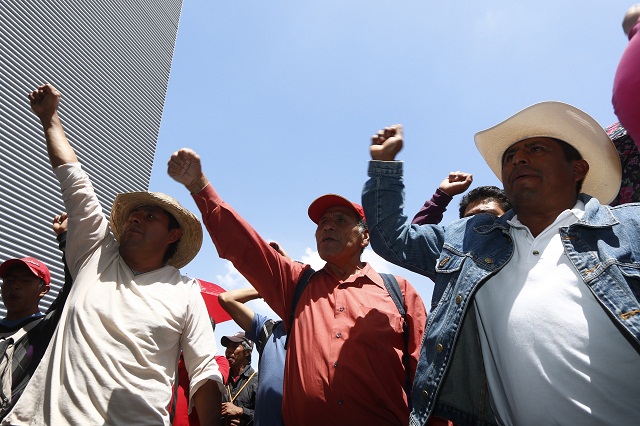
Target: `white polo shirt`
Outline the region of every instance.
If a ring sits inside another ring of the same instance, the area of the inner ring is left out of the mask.
[[[575,207],[560,214],[554,222],[535,238],[516,216],[510,222],[510,234],[514,241],[514,255],[504,268],[479,289],[475,298],[476,313],[484,363],[494,410],[501,423],[513,425],[569,424],[574,425],[625,424],[640,419],[640,356],[616,327],[583,281],[566,255],[560,240],[559,229],[575,223],[584,213],[584,204],[579,200]]]

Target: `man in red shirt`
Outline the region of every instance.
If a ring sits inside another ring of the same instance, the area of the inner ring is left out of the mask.
[[[358,424],[381,425],[406,425],[409,419],[407,378],[410,385],[415,372],[421,340],[426,321],[426,311],[420,296],[406,280],[396,276],[401,291],[406,314],[403,318],[378,273],[360,259],[361,253],[369,243],[369,234],[361,207],[339,196],[327,195],[319,198],[309,206],[309,216],[317,224],[316,241],[319,255],[327,264],[312,275],[296,306],[293,324],[289,318],[295,288],[304,271],[311,267],[280,255],[217,194],[202,171],[199,155],[191,150],[183,148],[172,156],[168,165],[169,175],[189,189],[203,216],[203,220],[221,257],[230,260],[283,320],[290,335],[284,377],[283,413],[285,424],[326,425]],[[404,322],[408,332],[403,332]],[[407,362],[403,358],[406,352]]]

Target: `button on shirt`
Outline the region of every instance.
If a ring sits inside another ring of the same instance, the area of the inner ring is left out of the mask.
[[[514,241],[514,255],[505,267],[478,290],[475,302],[484,363],[494,410],[504,424],[528,425],[551,424],[623,424],[637,412],[637,393],[632,392],[640,381],[640,358],[601,307],[564,252],[559,229],[577,222],[584,212],[584,204],[579,201],[573,209],[564,211],[555,221],[535,238],[525,226],[514,217],[510,222],[510,233]]]
[[[381,425],[407,425],[409,417],[407,395],[403,388],[407,376],[402,360],[405,345],[401,317],[379,274],[366,264],[362,270],[343,281],[325,268],[313,274],[298,303],[288,348],[284,382],[283,413],[285,424],[296,425],[360,424]],[[278,254],[229,206],[221,200],[210,185],[193,196],[203,215],[203,221],[210,233],[220,256],[229,259],[259,292],[264,299],[279,316],[285,320],[287,330],[294,288],[306,266]],[[403,293],[407,313],[410,378],[414,376],[422,336],[426,319],[426,311],[420,296],[406,280],[398,277],[398,283]]]

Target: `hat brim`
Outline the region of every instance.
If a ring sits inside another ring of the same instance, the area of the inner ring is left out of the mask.
[[[159,206],[173,216],[179,223],[182,233],[176,252],[166,263],[179,269],[189,263],[197,254],[201,248],[203,236],[201,224],[195,215],[180,205],[177,200],[165,194],[157,192],[131,192],[118,194],[113,204],[110,217],[110,225],[114,236],[119,243],[124,227],[132,210],[140,206],[147,205]]]
[[[223,336],[221,339],[221,344],[223,347],[227,347],[231,343],[239,343],[246,342],[251,349],[253,349],[254,343],[249,339],[245,337],[246,338],[231,336]]]
[[[224,336],[221,338],[221,342],[222,346],[227,347],[231,342],[236,343],[240,343],[246,340],[244,339],[231,336]]]
[[[495,126],[477,133],[474,138],[477,148],[497,178],[501,181],[502,159],[504,152],[512,145],[523,140],[536,137],[548,137],[562,140],[575,148],[589,165],[589,171],[583,182],[582,192],[597,198],[601,204],[609,204],[618,194],[621,183],[621,163],[616,148],[602,127],[590,116],[577,108],[561,102],[550,101],[532,105]]]
[[[337,194],[327,194],[317,198],[311,203],[308,209],[308,213],[309,217],[314,223],[318,223],[322,215],[329,207],[340,206],[346,207],[353,211],[359,218],[364,218],[364,212],[362,207]]]

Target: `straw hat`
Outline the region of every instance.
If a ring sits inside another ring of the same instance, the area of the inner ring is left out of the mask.
[[[177,200],[163,193],[157,192],[131,192],[118,194],[113,204],[110,217],[110,225],[115,238],[119,242],[125,225],[132,210],[142,205],[151,205],[160,207],[175,217],[182,231],[182,235],[179,241],[176,253],[166,263],[179,269],[189,263],[197,254],[202,244],[203,237],[201,224],[195,215],[180,205]]]
[[[589,164],[589,170],[583,182],[582,192],[597,198],[601,204],[609,204],[618,194],[621,183],[621,163],[616,148],[602,127],[586,113],[575,107],[561,102],[549,101],[529,106],[496,126],[475,134],[475,144],[488,165],[501,181],[502,158],[505,151],[512,145],[523,140],[536,137],[548,137],[561,140],[574,147]]]

